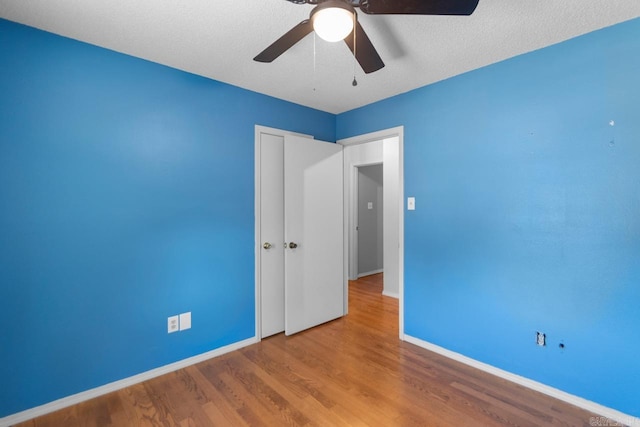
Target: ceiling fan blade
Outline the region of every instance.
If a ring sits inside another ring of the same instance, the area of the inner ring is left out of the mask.
[[[356,34],[356,48],[354,52],[354,41],[353,30],[344,40],[356,58],[365,73],[372,73],[384,67],[385,65],[375,48],[360,24],[356,19],[356,24],[355,28]]]
[[[255,57],[254,60],[260,62],[271,62],[298,42],[307,35],[313,31],[313,27],[311,21],[307,19],[301,22],[286,33]]]
[[[404,14],[427,15],[471,15],[477,7],[479,0],[367,0],[361,2],[360,9],[367,14]]]

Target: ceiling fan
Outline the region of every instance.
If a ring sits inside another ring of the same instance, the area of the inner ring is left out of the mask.
[[[271,62],[313,31],[320,37],[328,41],[334,42],[344,40],[365,73],[371,73],[384,67],[384,63],[362,27],[358,21],[355,8],[359,8],[364,14],[398,14],[421,15],[471,15],[477,7],[479,0],[286,0],[298,4],[310,4],[315,6],[310,13],[309,19],[305,19],[282,36],[253,59],[259,62]]]

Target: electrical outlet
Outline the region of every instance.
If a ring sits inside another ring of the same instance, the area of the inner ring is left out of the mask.
[[[172,316],[168,317],[168,333],[171,333],[179,331],[179,316],[175,315],[177,316]]]
[[[192,328],[191,327],[191,312],[187,312],[179,315],[179,330],[181,331]]]
[[[536,332],[536,344],[539,346],[546,346],[546,334],[540,332]]]

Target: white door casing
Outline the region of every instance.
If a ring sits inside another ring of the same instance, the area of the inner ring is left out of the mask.
[[[399,136],[382,139],[384,161],[383,166],[384,174],[383,197],[384,201],[383,214],[383,244],[385,280],[383,294],[399,299],[399,294],[402,274],[401,249],[401,218],[403,211],[403,205],[400,178]]]

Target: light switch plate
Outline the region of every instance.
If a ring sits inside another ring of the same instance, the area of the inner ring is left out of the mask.
[[[408,197],[407,202],[407,209],[410,210],[415,210],[415,197]]]
[[[368,202],[367,205],[368,210],[372,210],[373,208],[373,202]]]
[[[191,312],[187,312],[179,315],[180,325],[180,331],[186,330],[191,328]]]

